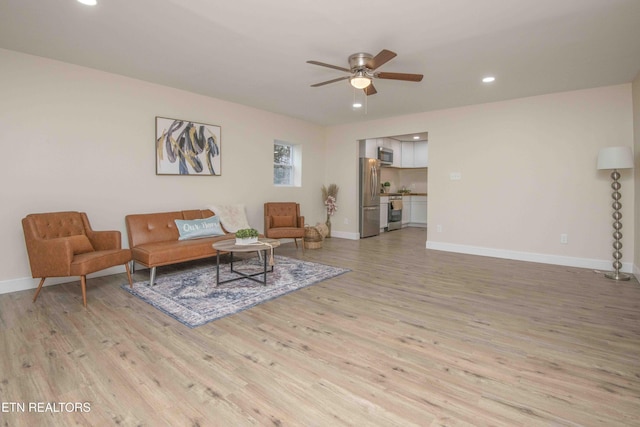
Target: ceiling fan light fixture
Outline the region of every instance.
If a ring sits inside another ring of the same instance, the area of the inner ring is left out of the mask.
[[[359,89],[364,89],[370,85],[371,83],[371,78],[367,77],[363,71],[358,71],[354,76],[350,78],[350,83],[354,88]]]

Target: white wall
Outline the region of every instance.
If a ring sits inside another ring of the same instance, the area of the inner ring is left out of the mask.
[[[332,219],[334,237],[357,238],[358,139],[429,131],[429,224],[444,226],[441,234],[431,227],[427,239],[434,248],[609,269],[611,262],[611,231],[610,184],[608,172],[595,170],[597,151],[607,145],[634,145],[633,128],[635,122],[638,154],[639,78],[633,83],[634,115],[631,84],[540,96],[326,128],[252,108],[86,68],[0,49],[0,142],[3,154],[0,223],[0,292],[15,288],[16,283],[32,285],[20,220],[27,213],[63,210],[86,210],[96,229],[120,229],[126,247],[125,214],[202,207],[212,203],[246,203],[251,224],[262,230],[262,203],[268,200],[298,200],[309,224],[325,219],[319,188],[324,184],[339,184],[338,211]],[[222,177],[176,177],[155,175],[154,144],[154,119],[156,115],[197,121],[222,126]],[[274,138],[302,145],[304,169],[301,188],[275,188],[272,184],[272,145]],[[640,187],[628,171],[623,173],[624,268],[630,269],[634,252],[634,234],[640,234],[640,226],[633,219],[634,195]],[[461,172],[462,181],[449,181],[449,172]],[[559,244],[560,232],[569,234],[568,245]]]
[[[635,193],[635,213],[634,217],[635,235],[635,240],[634,273],[639,281],[640,279],[640,159],[640,75],[640,71],[633,82],[632,88],[633,98],[633,111],[634,133],[634,146],[635,166],[634,171]]]
[[[0,143],[2,148],[0,234],[0,290],[15,289],[16,283],[32,283],[20,220],[28,213],[67,210],[86,211],[95,229],[116,229],[122,232],[123,246],[127,246],[124,216],[130,213],[202,208],[214,203],[245,203],[251,226],[263,230],[262,207],[265,201],[298,201],[308,221],[321,221],[325,215],[319,190],[324,183],[325,130],[320,126],[244,106],[86,68],[0,49]],[[185,176],[156,176],[155,171],[155,116],[185,119],[221,126],[222,177]],[[273,186],[273,142],[276,138],[301,145],[303,150],[302,188],[277,188]]]
[[[343,198],[357,199],[356,140],[384,135],[405,134],[420,131],[429,131],[428,215],[429,219],[428,244],[431,248],[588,267],[611,268],[611,194],[609,172],[595,170],[598,149],[605,146],[633,144],[633,130],[631,84],[547,95],[438,111],[333,127],[327,131],[328,151],[338,164],[326,173],[340,185]],[[622,175],[624,230],[624,268],[630,270],[634,251],[634,185],[631,172],[627,171]],[[355,204],[338,212],[334,220],[334,230],[357,231],[357,209]],[[450,181],[450,172],[461,172],[462,181]],[[568,234],[569,244],[560,244],[560,233]],[[437,224],[442,225],[443,233],[435,232]],[[344,225],[345,217],[353,225]]]

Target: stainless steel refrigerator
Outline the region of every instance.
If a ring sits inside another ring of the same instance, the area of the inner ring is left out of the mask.
[[[379,235],[380,229],[380,164],[379,160],[372,158],[360,158],[360,177],[359,194],[360,198],[359,205],[360,237],[362,238]]]

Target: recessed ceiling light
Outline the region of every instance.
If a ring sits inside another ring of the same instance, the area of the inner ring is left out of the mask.
[[[97,0],[76,0],[79,2],[85,5],[91,6],[95,6],[97,4]]]
[[[487,76],[482,79],[482,82],[486,83],[490,83],[495,81],[495,77],[491,76]]]
[[[361,108],[362,106],[362,104],[357,102],[353,104],[353,108]]]
[[[413,136],[413,139],[416,140],[417,140],[421,138],[418,136]]]

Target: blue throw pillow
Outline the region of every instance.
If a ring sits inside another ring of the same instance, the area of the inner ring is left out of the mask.
[[[220,220],[216,215],[205,219],[189,220],[175,220],[176,226],[180,235],[179,240],[193,239],[224,235],[225,234],[220,225]]]

